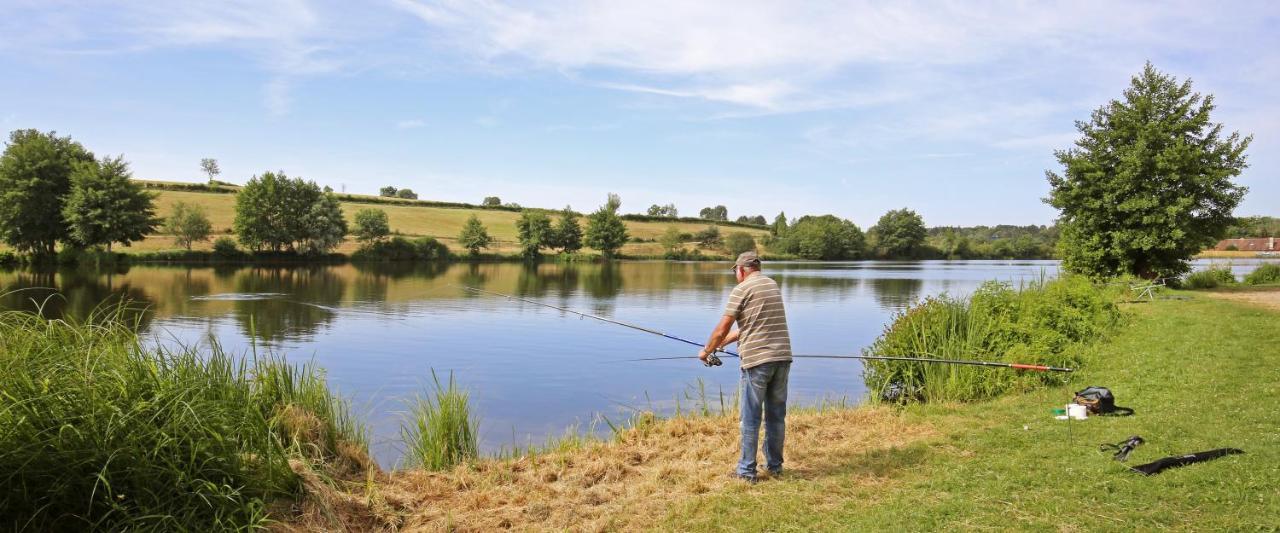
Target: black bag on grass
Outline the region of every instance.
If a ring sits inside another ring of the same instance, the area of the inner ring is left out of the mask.
[[[1110,390],[1104,387],[1091,386],[1075,393],[1073,402],[1085,406],[1090,414],[1099,415],[1124,416],[1132,415],[1135,411],[1126,407],[1120,407],[1116,405],[1114,396]]]
[[[1129,468],[1134,471],[1149,476],[1157,474],[1167,469],[1212,460],[1230,455],[1246,453],[1242,450],[1233,448],[1221,448],[1178,456],[1166,457],[1153,462]]]

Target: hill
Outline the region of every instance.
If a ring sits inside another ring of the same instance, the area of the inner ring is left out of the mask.
[[[497,242],[490,252],[509,254],[519,253],[515,223],[519,216],[519,210],[510,208],[491,208],[455,203],[394,199],[374,196],[341,194],[341,205],[348,222],[352,220],[356,211],[370,207],[384,210],[388,215],[392,231],[411,237],[426,236],[436,238],[456,252],[463,251],[455,240],[466,220],[473,215],[477,216]],[[157,193],[156,208],[159,216],[167,216],[178,201],[202,206],[209,218],[215,235],[230,235],[234,216],[235,188],[164,182],[141,182]],[[712,222],[700,222],[689,219],[678,219],[669,221],[641,220],[625,220],[631,240],[622,249],[623,254],[633,256],[660,256],[664,250],[655,241],[668,227],[675,226],[685,233],[695,233],[706,228]],[[178,248],[170,235],[156,234],[133,246],[133,250],[148,251]],[[767,229],[717,221],[724,231],[746,231],[758,240],[768,233]],[[349,236],[347,241],[337,249],[339,253],[351,253],[358,247]],[[197,244],[196,249],[210,249],[211,243]]]

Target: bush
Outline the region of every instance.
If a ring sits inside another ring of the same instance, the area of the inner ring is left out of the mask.
[[[1210,289],[1219,287],[1225,285],[1232,285],[1236,283],[1236,278],[1229,267],[1212,266],[1204,270],[1193,272],[1187,275],[1181,285],[1187,289]]]
[[[1083,362],[1075,346],[1095,340],[1113,328],[1122,315],[1115,303],[1118,295],[1078,277],[1065,277],[1054,281],[1038,282],[1017,291],[1004,283],[988,282],[967,299],[942,296],[930,298],[900,313],[866,352],[871,355],[1020,362],[1077,368]],[[1062,383],[1066,375],[1054,373],[1025,373],[959,365],[889,361],[866,361],[864,375],[868,389],[879,399],[898,401],[967,401],[987,398],[1040,385]]]
[[[719,227],[712,225],[693,235],[694,239],[698,241],[700,246],[704,248],[718,248],[723,245],[723,239]]]
[[[1280,264],[1272,263],[1266,263],[1261,265],[1245,277],[1244,282],[1249,285],[1259,285],[1280,283]],[[2,263],[3,259],[0,259],[0,263]]]
[[[354,252],[351,257],[351,261],[434,261],[445,260],[449,258],[449,253],[447,247],[432,237],[423,237],[412,240],[398,236],[389,240],[367,243]]]
[[[0,251],[0,266],[15,266],[21,263],[21,261],[18,255],[11,251]]]
[[[213,252],[215,256],[226,258],[238,257],[242,253],[238,248],[236,241],[229,237],[223,236],[215,240],[213,244]]]
[[[726,237],[725,244],[728,252],[735,257],[743,252],[756,250],[756,243],[753,237],[749,233],[743,232],[732,232]]]
[[[207,354],[188,348],[149,348],[142,346],[121,309],[78,323],[17,312],[0,313],[0,367],[9,370],[0,374],[0,470],[6,478],[0,492],[0,524],[5,529],[58,530],[216,530],[261,528],[274,499],[293,500],[302,487],[289,462],[343,464],[352,472],[369,467],[364,430],[349,418],[347,405],[331,395],[320,372],[312,366],[294,367],[273,356],[259,355],[251,362],[225,354],[214,342]]]

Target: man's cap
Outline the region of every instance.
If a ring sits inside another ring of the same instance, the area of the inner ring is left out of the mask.
[[[758,255],[755,251],[747,251],[740,254],[735,262],[735,267],[740,267],[759,268],[761,261]]]

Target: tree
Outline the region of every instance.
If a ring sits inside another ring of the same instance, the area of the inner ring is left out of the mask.
[[[706,207],[699,211],[699,218],[716,221],[728,221],[728,215],[727,208],[721,204],[714,207]]]
[[[78,164],[93,162],[93,154],[68,137],[58,137],[55,132],[45,133],[30,129],[13,131],[0,159],[0,240],[21,252],[52,254],[58,242],[67,238],[67,227],[63,219],[64,200],[71,188],[71,174]]]
[[[304,219],[303,233],[295,238],[300,241],[295,247],[305,253],[312,254],[320,254],[327,253],[335,248],[343,242],[348,229],[339,201],[333,191],[326,188],[312,204]],[[315,183],[310,183],[310,187],[315,187]]]
[[[215,179],[220,173],[220,169],[216,159],[210,158],[203,158],[200,163],[201,169],[208,177],[208,181],[210,184],[214,184]]]
[[[927,231],[921,217],[915,212],[905,208],[897,210],[892,210],[883,215],[871,229],[869,233],[874,236],[874,241],[881,254],[888,257],[912,257],[924,244]]]
[[[621,205],[620,197],[613,193],[609,193],[606,203],[588,217],[588,222],[585,234],[585,245],[598,250],[607,258],[612,258],[627,240],[628,236],[626,227],[617,212]]]
[[[176,202],[170,215],[166,220],[164,231],[174,236],[176,244],[190,250],[193,243],[207,240],[211,232],[211,225],[202,206],[198,204],[189,204],[185,202]]]
[[[313,182],[308,182],[298,178],[290,179],[282,172],[267,172],[249,180],[236,196],[236,211],[233,228],[243,245],[255,251],[266,249],[278,252],[284,250],[295,251],[312,243],[317,239],[330,239],[341,217],[332,217],[334,207],[339,204],[332,194],[324,192]],[[323,201],[333,205],[315,207]],[[345,234],[345,220],[340,227]],[[321,225],[322,221],[329,221],[329,226]]]
[[[484,198],[481,205],[485,207],[498,207],[502,205],[501,199],[496,196],[489,196]]]
[[[770,229],[772,235],[776,237],[781,236],[786,233],[788,228],[787,219],[784,212],[780,212],[775,219]]]
[[[725,243],[727,250],[731,255],[736,256],[744,252],[756,250],[756,243],[751,234],[742,231],[730,232],[725,239]]]
[[[563,253],[572,253],[581,249],[583,244],[583,230],[578,220],[580,216],[567,205],[562,211],[554,231],[553,241],[549,244],[553,247],[560,248]]]
[[[658,216],[662,216],[663,212],[663,207],[657,204],[654,204],[649,207],[647,211],[647,215],[656,217]]]
[[[821,216],[805,216],[796,221],[778,241],[777,246],[780,252],[795,254],[806,259],[839,260],[860,258],[865,252],[865,237],[860,229],[852,222],[830,215]]]
[[[396,192],[396,197],[402,199],[409,199],[414,200],[418,199],[418,195],[410,189],[406,188],[400,189]]]
[[[699,241],[700,246],[706,248],[719,248],[723,243],[723,238],[717,225],[711,225],[694,235],[694,239]]]
[[[550,247],[555,240],[554,230],[551,222],[545,213],[534,211],[524,211],[516,223],[519,241],[522,247],[522,254],[527,258],[537,258],[540,254],[540,249],[544,247]]]
[[[153,195],[131,180],[128,164],[120,157],[104,158],[99,161],[80,162],[71,175],[71,190],[65,201],[62,214],[67,226],[70,239],[82,246],[93,247],[104,245],[109,253],[116,241],[128,246],[133,242],[142,240],[147,234],[152,233],[161,222],[155,215]]]
[[[647,211],[648,216],[660,217],[677,218],[678,216],[678,211],[674,204],[668,204],[664,205],[652,204]]]
[[[760,215],[752,216],[746,216],[744,215],[739,217],[736,220],[737,223],[746,224],[750,224],[762,226],[767,225],[768,223],[764,216]]]
[[[1189,258],[1215,243],[1233,222],[1232,213],[1247,190],[1231,181],[1247,167],[1245,151],[1253,136],[1241,137],[1237,131],[1222,137],[1223,125],[1210,121],[1210,112],[1215,109],[1213,96],[1193,93],[1191,80],[1180,82],[1147,63],[1140,74],[1133,77],[1121,100],[1114,100],[1094,111],[1089,120],[1075,123],[1080,136],[1074,147],[1055,152],[1064,174],[1045,171],[1052,190],[1046,202],[1061,211],[1059,248],[1065,269],[1098,278],[1128,273],[1144,277],[1176,276],[1189,270]]]
[[[459,244],[468,250],[472,256],[478,255],[481,249],[489,247],[493,241],[486,229],[476,215],[473,214],[466,222],[458,238]]]
[[[362,243],[373,243],[380,242],[390,235],[391,231],[387,214],[382,209],[366,208],[357,211],[354,217],[354,233],[356,240]]]
[[[399,191],[396,187],[392,186],[386,186],[379,189],[379,195],[382,197],[396,197]]]
[[[668,226],[662,235],[658,239],[659,244],[663,247],[665,253],[670,254],[675,253],[677,249],[682,247],[684,235],[677,226]]]

